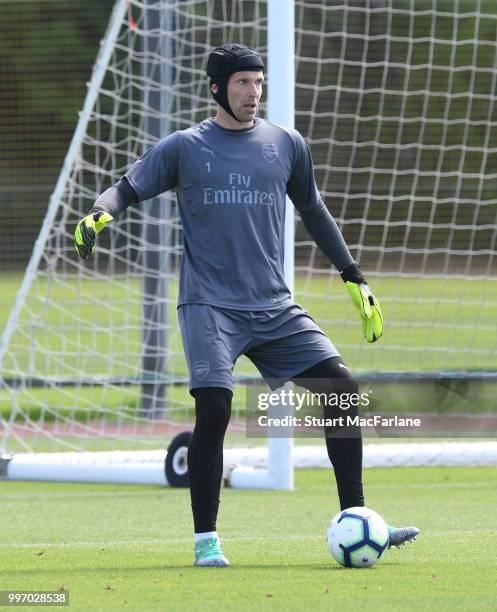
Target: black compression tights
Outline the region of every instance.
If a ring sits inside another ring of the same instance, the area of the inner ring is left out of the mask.
[[[364,505],[362,478],[362,440],[360,427],[348,427],[345,432],[339,428],[325,428],[326,444],[329,458],[333,466],[341,509]],[[346,399],[348,394],[358,393],[358,384],[339,356],[322,361],[292,379],[296,384],[305,388],[314,393],[335,394]],[[351,406],[345,411],[335,406],[324,406],[324,418],[335,418],[341,416],[354,416],[358,414],[358,407]]]
[[[223,467],[223,442],[231,411],[232,393],[226,388],[207,388],[194,389],[196,421],[188,453],[188,467],[192,508],[196,533],[215,531],[218,509]],[[326,429],[326,444],[329,457],[334,469],[341,509],[364,505],[362,481],[362,441],[359,428],[349,428],[347,437],[340,437],[338,430]],[[357,393],[357,383],[339,357],[324,360],[293,378],[294,382],[314,393],[341,394]],[[345,413],[330,407],[324,407],[324,415],[328,418],[347,414],[352,415],[357,414],[357,409],[351,408]]]
[[[195,398],[196,421],[188,452],[188,469],[195,533],[202,533],[216,530],[216,522],[218,510],[223,467],[223,442],[231,411],[232,392],[224,388],[205,388],[196,389],[192,392]]]

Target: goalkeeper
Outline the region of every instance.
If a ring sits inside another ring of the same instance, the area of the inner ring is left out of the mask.
[[[188,464],[195,537],[195,563],[199,566],[228,566],[216,530],[223,465],[223,442],[231,411],[233,383],[232,370],[239,356],[247,354],[266,380],[292,381],[314,392],[336,393],[341,397],[357,391],[357,384],[331,341],[301,307],[293,302],[283,274],[283,243],[286,194],[290,197],[310,235],[341,274],[362,322],[363,333],[367,342],[374,342],[382,336],[383,322],[380,307],[348,249],[335,222],[322,201],[315,183],[312,156],[302,136],[296,130],[284,128],[256,117],[264,82],[264,65],[258,53],[243,45],[227,44],[211,52],[207,67],[211,92],[217,104],[216,116],[161,140],[130,167],[126,175],[99,197],[90,212],[77,226],[75,236],[77,251],[83,259],[91,255],[98,233],[128,206],[175,189],[184,233],[184,254],[181,262],[178,313],[184,349],[190,375],[190,391],[195,400],[196,422],[188,452]],[[326,431],[326,447],[334,470],[341,509],[364,505],[362,474],[362,441],[359,428],[350,428],[346,436],[337,431]],[[391,546],[415,539],[417,528],[389,528]],[[325,416],[336,416],[331,408],[325,407]]]

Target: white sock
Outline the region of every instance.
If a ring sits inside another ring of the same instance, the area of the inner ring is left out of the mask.
[[[216,530],[212,532],[196,533],[194,535],[195,539],[195,543],[206,539],[213,538],[213,537],[219,540],[219,537]]]

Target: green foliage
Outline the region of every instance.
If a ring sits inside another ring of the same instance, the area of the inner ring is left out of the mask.
[[[45,119],[56,120],[66,129],[73,129],[77,111],[80,107],[85,88],[84,74],[87,79],[98,50],[98,42],[103,35],[114,0],[101,0],[97,2],[73,3],[62,0],[17,2],[15,6],[5,5],[1,8],[16,26],[4,29],[0,42],[0,55],[10,58],[8,69],[13,73],[27,75],[26,79],[17,83],[18,89],[14,94],[18,102],[17,111],[19,115],[38,117],[42,115]],[[80,70],[79,74],[70,73],[76,69]]]
[[[60,149],[67,146],[68,139],[73,131],[86,93],[86,85],[99,48],[98,44],[104,33],[114,0],[93,0],[86,2],[69,2],[65,0],[26,0],[21,2],[3,2],[0,29],[0,56],[9,60],[0,64],[0,81],[9,84],[0,103],[1,114],[8,117],[9,121],[0,126],[0,139],[10,147],[10,155],[18,155],[17,165],[22,159],[25,166],[32,166],[33,158],[60,164]],[[23,138],[10,140],[11,127],[14,122],[22,130]]]

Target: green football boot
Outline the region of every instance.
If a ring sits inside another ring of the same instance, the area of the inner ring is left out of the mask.
[[[199,541],[195,545],[195,561],[194,565],[198,567],[224,567],[229,566],[229,562],[224,555],[221,549],[220,542],[218,538],[213,537]]]

